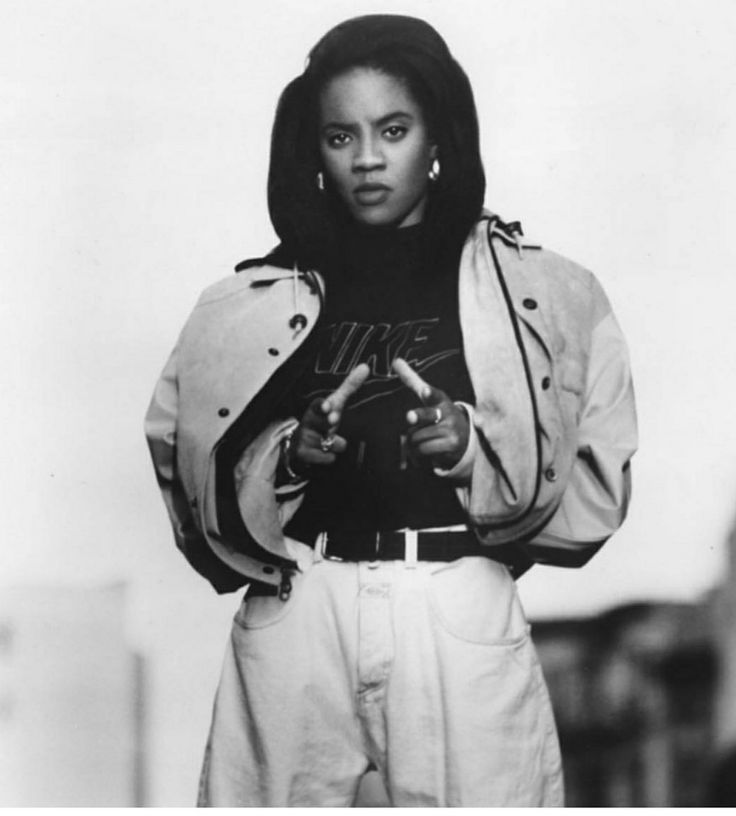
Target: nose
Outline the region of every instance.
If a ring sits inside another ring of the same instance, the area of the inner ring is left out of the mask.
[[[367,137],[357,141],[357,148],[353,157],[352,168],[354,172],[368,172],[372,170],[380,169],[385,166],[385,160],[375,139]]]

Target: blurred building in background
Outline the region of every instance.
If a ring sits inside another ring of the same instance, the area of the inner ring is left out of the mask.
[[[125,644],[125,586],[121,584],[98,588],[21,588],[0,590],[0,806],[133,806],[145,804],[144,700],[142,661]]]
[[[534,627],[534,637],[553,701],[564,759],[568,806],[641,807],[736,806],[736,528],[729,536],[727,566],[721,583],[698,604],[645,603],[622,606],[594,618],[539,622]]]
[[[718,673],[710,605],[640,604],[619,607],[597,618],[537,623],[534,637],[553,701],[563,753],[568,807],[678,807],[702,805],[707,799],[715,758],[715,702]]]

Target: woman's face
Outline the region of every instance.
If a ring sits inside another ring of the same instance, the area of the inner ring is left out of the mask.
[[[437,148],[431,143],[423,113],[402,81],[371,68],[356,68],[335,77],[326,84],[320,96],[319,144],[324,171],[332,187],[356,220],[367,225],[401,227],[419,223],[424,215],[429,187],[428,173]]]

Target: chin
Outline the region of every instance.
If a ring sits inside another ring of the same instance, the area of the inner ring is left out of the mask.
[[[372,226],[393,226],[397,225],[397,219],[390,214],[383,212],[372,210],[362,210],[352,213],[354,219],[357,223]]]

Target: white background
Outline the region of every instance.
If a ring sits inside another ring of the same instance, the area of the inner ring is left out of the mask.
[[[420,15],[436,26],[472,80],[479,112],[488,185],[487,205],[508,220],[521,219],[527,235],[593,269],[608,292],[630,345],[640,414],[641,448],[634,461],[634,500],[626,526],[582,572],[535,568],[520,584],[532,617],[583,614],[635,599],[697,600],[720,579],[725,563],[724,541],[736,506],[736,425],[734,418],[736,254],[730,221],[736,209],[736,4],[712,1],[416,0],[412,2],[176,0],[1,0],[0,5],[0,324],[3,546],[0,552],[0,583],[35,585],[42,605],[44,584],[130,581],[130,640],[150,658],[153,804],[190,803],[223,646],[236,597],[218,598],[176,553],[142,439],[142,419],[153,384],[200,289],[230,272],[238,259],[265,253],[275,243],[264,202],[271,122],[279,92],[303,67],[307,51],[331,25],[362,12],[389,11]]]

